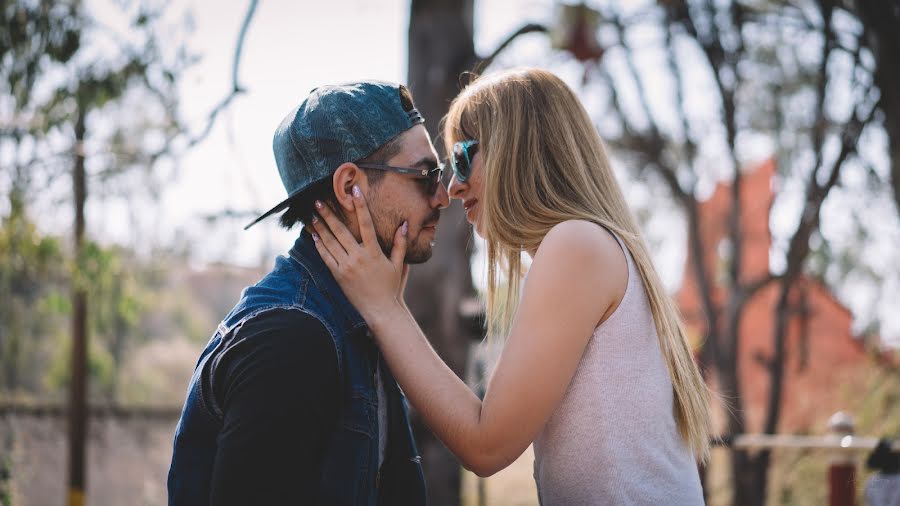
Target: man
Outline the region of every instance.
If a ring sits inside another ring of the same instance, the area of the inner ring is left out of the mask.
[[[287,257],[278,257],[274,269],[256,285],[245,289],[237,305],[220,324],[197,363],[176,433],[168,484],[170,505],[231,504],[417,505],[425,502],[424,478],[410,429],[405,398],[388,370],[359,313],[350,304],[317,253],[310,234],[303,230]],[[408,90],[400,85],[371,81],[316,88],[277,128],[273,144],[277,167],[289,197],[249,225],[285,209],[280,221],[285,228],[314,219],[314,202],[319,199],[331,207],[359,238],[351,191],[357,184],[367,196],[382,248],[389,252],[396,229],[407,220],[409,241],[406,263],[422,263],[430,257],[440,210],[448,205],[448,196],[441,180],[442,168]]]

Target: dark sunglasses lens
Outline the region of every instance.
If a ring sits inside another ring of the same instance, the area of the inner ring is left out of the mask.
[[[442,180],[443,170],[435,170],[430,173],[430,179],[429,183],[428,190],[429,195],[433,195],[438,191],[438,186],[442,184]]]
[[[453,161],[454,168],[458,179],[462,182],[468,179],[470,172],[469,157],[465,146],[461,143],[456,143],[454,146]]]

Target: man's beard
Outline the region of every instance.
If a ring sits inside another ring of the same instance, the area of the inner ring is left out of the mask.
[[[402,224],[403,219],[395,213],[386,213],[390,216],[385,216],[376,211],[371,210],[372,219],[376,229],[376,236],[380,246],[385,255],[390,257],[396,232],[396,228]],[[405,254],[404,263],[409,264],[420,264],[429,260],[432,255],[432,246],[431,241],[425,241],[422,236],[420,229],[420,234],[414,239],[409,239],[407,250]],[[429,225],[434,224],[436,225],[439,218],[439,211],[435,210],[424,223]]]

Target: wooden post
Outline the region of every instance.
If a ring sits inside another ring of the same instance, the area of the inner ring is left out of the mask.
[[[856,491],[856,466],[854,454],[839,450],[833,454],[828,472],[829,490],[829,506],[854,506]],[[849,446],[854,430],[854,423],[849,414],[842,412],[836,412],[829,421],[829,429],[833,437],[840,440],[842,447],[846,441]]]
[[[73,172],[75,216],[74,237],[74,254],[76,261],[76,271],[72,275],[73,288],[72,293],[73,306],[72,329],[73,335],[71,368],[69,414],[69,454],[68,506],[84,506],[86,490],[86,446],[87,418],[87,294],[83,284],[82,274],[85,227],[84,209],[87,196],[84,145],[86,134],[86,106],[79,98],[75,134],[75,156]]]

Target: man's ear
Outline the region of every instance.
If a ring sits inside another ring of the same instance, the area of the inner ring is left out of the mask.
[[[351,162],[346,162],[339,166],[336,170],[333,176],[333,190],[338,204],[342,207],[345,212],[350,212],[354,209],[352,191],[353,185],[358,185],[365,194],[367,187],[367,177],[364,172],[358,166]]]

